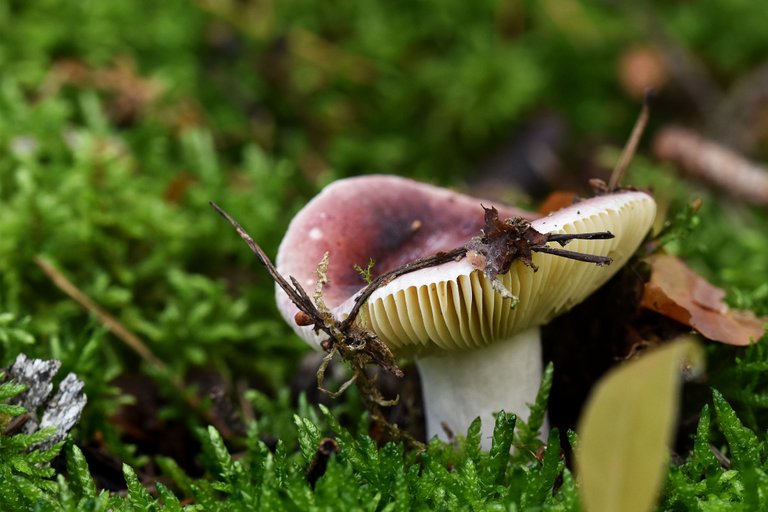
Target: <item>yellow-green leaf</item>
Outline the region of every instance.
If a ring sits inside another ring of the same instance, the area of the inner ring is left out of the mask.
[[[654,350],[611,371],[595,387],[582,415],[578,431],[580,439],[577,454],[577,462],[583,503],[587,512],[646,512],[652,508],[667,469],[668,447],[678,410],[681,374],[697,372],[703,367],[703,352],[693,339],[686,338]]]

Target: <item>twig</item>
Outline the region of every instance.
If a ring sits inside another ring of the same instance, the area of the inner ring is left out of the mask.
[[[457,248],[447,252],[440,252],[433,256],[418,259],[377,277],[364,287],[356,298],[348,317],[342,323],[342,327],[351,324],[359,313],[361,307],[373,293],[377,289],[387,284],[396,278],[409,273],[426,268],[461,259],[466,256],[467,250],[466,246]],[[597,256],[571,251],[565,251],[543,245],[541,246],[532,246],[531,251],[542,252],[580,261],[594,263],[600,266],[610,264],[611,259],[607,257]],[[610,239],[615,236],[609,232],[598,232],[596,233],[568,234],[546,234],[547,242],[557,242],[563,246],[572,240],[579,239],[595,240],[600,239]]]
[[[593,240],[602,240],[615,238],[611,232],[606,231],[602,232],[567,234],[562,234],[554,233],[548,235],[547,242],[554,242],[558,243],[562,246],[564,246],[571,241],[576,239]]]
[[[662,130],[657,136],[653,145],[655,155],[660,159],[669,161],[690,175],[715,185],[735,196],[742,198],[753,203],[765,206],[768,205],[768,169],[750,161],[728,148],[706,139],[687,129],[672,127]]]
[[[291,284],[279,273],[274,265],[261,248],[245,230],[226,212],[222,209],[214,202],[210,202],[210,205],[224,218],[233,226],[239,235],[246,243],[278,285],[282,288],[299,310],[309,316],[315,325],[315,328],[324,331],[332,339],[334,335],[330,327],[326,325],[323,318],[307,294],[295,279],[291,276]]]
[[[313,458],[310,462],[306,470],[306,478],[311,487],[314,489],[316,481],[325,473],[329,459],[332,454],[337,454],[341,451],[338,442],[334,439],[330,437],[326,437],[320,441],[316,452]]]
[[[379,276],[366,285],[356,297],[352,308],[348,316],[341,324],[342,329],[347,327],[352,324],[359,313],[362,306],[375,291],[398,277],[419,270],[439,265],[451,261],[460,259],[465,256],[467,251],[465,247],[460,247],[447,252],[440,252],[432,256],[418,259]]]
[[[11,418],[5,426],[3,430],[3,435],[10,436],[20,431],[23,426],[33,417],[28,413],[23,413],[25,414]]]
[[[466,248],[461,247],[448,252],[443,252],[429,257],[418,259],[379,276],[364,287],[356,298],[353,307],[345,320],[338,325],[338,329],[342,332],[346,332],[352,325],[364,303],[376,289],[405,274],[444,263],[465,256]],[[211,206],[234,227],[239,235],[247,244],[280,287],[284,290],[295,305],[304,313],[314,320],[321,316],[312,302],[308,295],[295,278],[290,275],[291,285],[286,281],[260,247],[244,229],[226,212],[214,202],[210,202]],[[332,329],[318,321],[315,326],[333,338],[334,336]]]
[[[608,191],[613,192],[617,190],[626,171],[635,153],[641,137],[647,125],[650,111],[649,106],[650,101],[654,94],[652,90],[648,90],[645,95],[640,113],[636,121],[630,136],[625,145],[621,155],[611,175],[608,185]]]
[[[594,255],[566,250],[556,248],[544,245],[545,246],[535,246],[531,248],[532,251],[545,253],[573,260],[596,264],[598,266],[606,266],[613,262],[610,257],[604,256]]]
[[[101,323],[112,333],[152,366],[162,372],[167,373],[168,369],[164,362],[157,358],[145,344],[134,334],[126,328],[116,319],[100,307],[88,296],[79,289],[47,260],[41,256],[36,256],[34,261],[59,289],[89,312],[96,316]]]
[[[233,434],[230,428],[209,411],[203,408],[200,400],[195,396],[188,393],[182,380],[170,370],[166,364],[156,356],[152,352],[142,340],[111,315],[104,310],[92,299],[78,288],[46,259],[41,256],[36,256],[34,261],[59,289],[90,313],[96,316],[101,323],[120,340],[136,353],[159,373],[168,377],[170,382],[183,398],[186,403],[206,421],[217,428],[224,438],[230,438]]]

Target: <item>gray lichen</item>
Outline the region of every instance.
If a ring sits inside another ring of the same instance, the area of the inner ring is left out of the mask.
[[[7,369],[5,378],[26,386],[27,390],[15,399],[14,403],[26,408],[30,418],[20,427],[22,432],[29,434],[44,428],[55,427],[55,432],[38,446],[44,449],[62,441],[79,420],[88,398],[83,392],[84,384],[75,374],[69,372],[59,384],[54,394],[53,380],[61,366],[61,361],[32,359],[21,353],[11,367]]]

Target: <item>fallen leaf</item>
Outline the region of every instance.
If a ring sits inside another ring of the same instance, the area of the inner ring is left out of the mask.
[[[651,277],[644,290],[641,306],[652,311],[659,313],[696,330],[706,338],[728,344],[742,346],[748,345],[762,336],[767,319],[758,317],[748,311],[732,310],[724,303],[725,291],[712,285],[685,265],[682,261],[672,255],[655,255],[649,259],[652,268]]]
[[[582,499],[586,512],[645,512],[652,509],[667,470],[668,449],[677,415],[681,373],[695,374],[703,369],[704,354],[699,345],[689,337],[647,352],[642,356],[612,370],[597,384],[586,405],[577,430],[579,437],[576,458]]]

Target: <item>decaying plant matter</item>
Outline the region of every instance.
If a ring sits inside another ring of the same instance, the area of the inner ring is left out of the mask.
[[[614,238],[612,233],[605,232],[574,234],[543,234],[535,230],[528,221],[518,218],[501,221],[495,208],[485,208],[485,225],[482,235],[474,238],[464,246],[464,253],[474,267],[484,272],[493,285],[494,289],[506,298],[517,299],[501,283],[497,276],[508,272],[513,262],[519,260],[536,271],[537,267],[532,260],[532,252],[541,252],[595,264],[601,266],[611,264],[611,258],[607,257],[580,253],[551,247],[545,244],[554,241],[564,246],[572,240],[579,239],[597,240]]]

